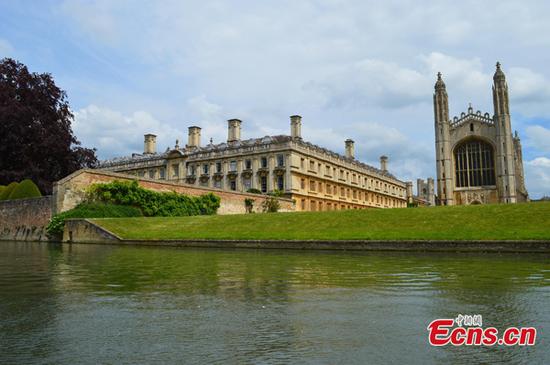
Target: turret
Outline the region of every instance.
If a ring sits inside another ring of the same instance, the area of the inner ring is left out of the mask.
[[[510,112],[509,111],[509,100],[508,87],[505,76],[502,70],[499,62],[496,63],[496,70],[493,79],[493,89],[494,119],[496,135],[496,170],[498,190],[501,192],[499,197],[501,203],[516,203],[516,198],[515,164],[514,157],[514,146],[512,136]]]
[[[437,80],[434,87],[435,91],[433,96],[434,108],[435,145],[436,151],[436,160],[437,182],[438,195],[442,205],[454,205],[453,189],[452,184],[452,174],[450,138],[449,108],[448,97],[446,90],[446,86],[443,80],[440,71],[437,75]]]

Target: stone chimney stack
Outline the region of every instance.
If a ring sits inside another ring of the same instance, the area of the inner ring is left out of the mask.
[[[347,158],[354,159],[354,141],[351,139],[347,139],[345,142],[345,155]]]
[[[187,147],[190,148],[200,147],[201,141],[201,128],[197,126],[192,126],[188,128],[188,140]]]
[[[144,154],[152,154],[156,153],[156,135],[152,134],[145,134],[144,137]]]
[[[388,157],[384,155],[380,156],[380,169],[385,172],[389,171],[388,170],[387,168],[388,166]]]
[[[290,116],[291,124],[291,137],[294,139],[301,139],[301,121],[302,117],[298,115],[292,115],[294,116]]]
[[[232,142],[239,141],[241,138],[241,125],[242,121],[238,119],[231,119],[229,120],[228,121],[228,142]]]

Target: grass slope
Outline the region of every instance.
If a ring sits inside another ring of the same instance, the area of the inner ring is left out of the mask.
[[[550,202],[507,205],[485,205],[404,209],[358,210],[321,212],[312,212],[211,216],[100,219],[94,221],[109,230],[126,239],[227,239],[250,240],[256,239],[293,240],[403,240],[412,239],[429,240],[517,240],[550,239]]]

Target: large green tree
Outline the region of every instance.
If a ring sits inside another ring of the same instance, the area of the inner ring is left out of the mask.
[[[81,147],[71,128],[73,117],[64,91],[57,87],[51,75],[46,73],[41,74],[29,72],[25,65],[12,59],[6,58],[0,61],[0,185],[6,185],[13,181],[20,181],[26,178],[32,179],[39,187],[42,192],[48,194],[52,189],[52,183],[81,168],[97,166],[97,161],[94,149]]]

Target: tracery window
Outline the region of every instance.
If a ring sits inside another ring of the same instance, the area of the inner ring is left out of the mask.
[[[472,140],[460,144],[454,151],[455,167],[456,187],[465,187],[480,186],[495,185],[494,156],[494,152],[492,146],[485,142],[478,140]]]

